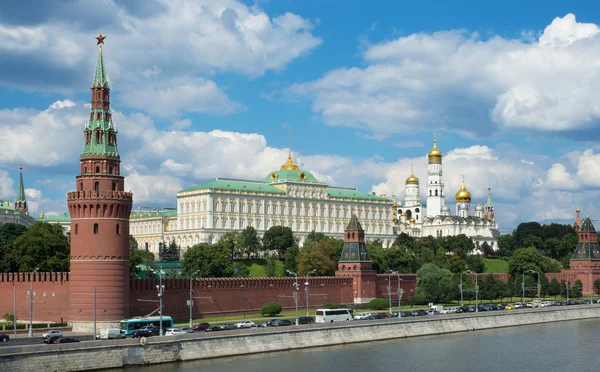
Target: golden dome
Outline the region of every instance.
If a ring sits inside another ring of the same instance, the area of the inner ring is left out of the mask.
[[[415,223],[415,219],[414,218],[410,218],[410,223],[413,224]]]
[[[292,160],[292,158],[291,153],[288,153],[288,158],[287,162],[283,165],[281,166],[280,170],[299,170],[299,168]]]
[[[407,213],[403,212],[402,211],[401,216],[406,216],[406,214]]]
[[[428,153],[428,157],[430,161],[430,163],[433,159],[436,163],[441,161],[442,156],[442,152],[437,148],[437,142],[435,138],[435,132],[434,134],[434,143],[433,147]]]
[[[418,185],[419,183],[419,179],[414,175],[412,165],[411,166],[411,174],[406,180],[406,185],[412,184],[413,185]]]
[[[469,191],[466,188],[464,182],[464,178],[463,180],[460,188],[458,191],[455,196],[455,199],[457,203],[470,203],[471,199],[471,195]]]
[[[578,212],[580,212],[580,208],[576,208],[576,212],[580,213]]]

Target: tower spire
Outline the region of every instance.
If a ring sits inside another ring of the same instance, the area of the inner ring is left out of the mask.
[[[24,186],[22,170],[23,170],[23,166],[19,166],[20,175],[19,176],[19,183],[17,192],[17,196],[14,204],[15,210],[18,210],[26,214],[28,214],[28,209]]]

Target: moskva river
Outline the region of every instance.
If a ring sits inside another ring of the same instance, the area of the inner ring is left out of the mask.
[[[458,334],[425,337],[320,348],[261,354],[256,355],[141,367],[127,368],[126,371],[147,372],[171,371],[184,372],[200,371],[205,372],[251,372],[255,371],[300,372],[405,372],[423,371],[430,372],[473,372],[554,371],[567,372],[600,371],[600,320],[583,320]]]

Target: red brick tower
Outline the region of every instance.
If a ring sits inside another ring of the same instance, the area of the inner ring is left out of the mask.
[[[337,276],[349,276],[353,278],[354,298],[354,303],[366,303],[376,297],[376,272],[372,270],[372,265],[367,250],[365,242],[365,233],[356,215],[353,214],[349,223],[344,232],[344,244],[341,256],[338,265],[338,271],[334,274]]]
[[[99,50],[95,74],[92,85],[92,105],[89,120],[85,128],[83,149],[80,158],[80,175],[76,177],[76,191],[68,193],[68,206],[71,219],[70,307],[69,320],[73,323],[74,331],[90,329],[94,318],[94,288],[96,288],[96,318],[103,328],[127,317],[129,310],[129,217],[132,205],[132,193],[124,192],[124,177],[120,175],[120,158],[117,148],[117,131],[112,124],[109,95],[110,90],[104,66],[102,46],[105,37],[101,33],[98,39]]]

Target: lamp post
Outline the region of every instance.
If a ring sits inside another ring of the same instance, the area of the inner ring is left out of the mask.
[[[401,318],[401,299],[402,295],[401,282],[402,280],[399,275],[399,272],[393,271],[390,272],[393,273],[391,274],[398,275],[397,280],[398,278],[397,292],[398,290],[398,318]]]
[[[289,274],[295,276],[295,283],[293,284],[294,290],[294,296],[296,311],[296,320],[295,324],[297,327],[298,323],[298,300],[299,290],[298,277],[296,273],[289,270],[286,270]]]
[[[540,277],[540,273],[534,270],[530,270],[532,269],[525,271],[528,273],[536,273],[537,275],[538,282],[537,283],[538,304],[537,308],[538,307],[539,308],[541,307],[540,294],[541,290]]]
[[[566,292],[567,296],[566,300],[568,304],[569,298],[569,281],[567,278],[565,283],[566,285]]]
[[[591,276],[591,272],[589,271],[584,271],[582,272],[588,275],[588,282],[590,293],[590,304],[592,304],[593,296],[593,290]]]
[[[465,272],[461,272],[459,288],[460,292],[460,296],[461,306],[464,306],[463,293],[463,274],[465,274]]]
[[[389,309],[390,315],[392,312],[392,308],[391,291],[391,275],[388,275],[388,285],[387,287],[388,291]]]
[[[159,335],[163,337],[163,300],[164,286],[162,283],[162,268],[161,266],[159,273],[158,271],[159,277],[159,285],[155,285],[158,292],[159,302]],[[152,271],[156,272],[155,270]]]
[[[472,270],[468,270],[464,272],[468,274],[474,274],[475,276],[475,312],[478,313],[478,277],[477,273],[470,271]],[[461,283],[462,281],[462,273],[461,275]]]
[[[193,296],[192,285],[193,285],[192,280],[195,274],[196,274],[201,270],[197,270],[190,274],[189,297],[189,309],[190,313],[189,314],[189,327],[192,328],[193,326],[193,299],[192,294]]]
[[[316,272],[316,270],[311,270],[306,274],[305,291],[306,309],[306,316],[309,316],[309,283],[308,278],[309,280],[309,275]]]
[[[525,295],[524,296],[525,287],[524,278],[525,272],[523,272],[522,277],[522,296],[521,305],[522,307],[524,303],[524,299]]]

